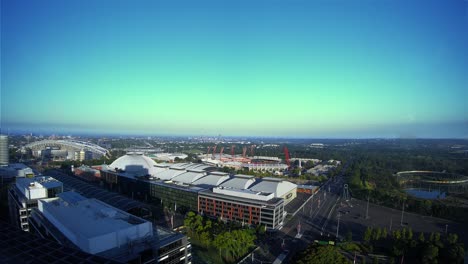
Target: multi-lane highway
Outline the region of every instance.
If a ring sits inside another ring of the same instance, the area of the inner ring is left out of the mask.
[[[343,178],[341,174],[334,179],[331,179],[324,183],[314,196],[304,204],[297,214],[288,221],[283,228],[275,233],[270,235],[266,242],[266,246],[269,252],[273,252],[278,255],[285,251],[289,253],[285,261],[286,262],[299,251],[305,248],[316,239],[322,236],[333,238],[336,233],[336,213],[341,204],[341,193],[343,182]]]
[[[352,198],[348,201],[342,198],[344,180],[342,174],[333,180],[327,181],[312,198],[304,206],[296,215],[289,220],[281,230],[271,236],[267,243],[270,252],[275,252],[275,255],[279,255],[284,251],[288,252],[285,262],[289,261],[291,256],[304,249],[316,239],[322,238],[326,239],[335,240],[338,227],[338,217],[340,218],[339,231],[339,238],[344,238],[347,232],[351,231],[354,240],[360,240],[364,231],[367,226],[376,227],[387,228],[387,230],[406,228],[411,228],[416,232],[439,232],[443,234],[447,231],[456,230],[462,241],[466,241],[468,236],[468,232],[467,228],[458,223],[447,220],[436,218],[405,212],[401,220],[402,211],[372,204],[369,204],[367,212],[367,201],[356,200]]]

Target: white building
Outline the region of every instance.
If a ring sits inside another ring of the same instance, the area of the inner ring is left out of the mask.
[[[51,237],[61,244],[78,248],[82,251],[122,262],[141,263],[190,263],[190,246],[187,242],[186,237],[180,234],[176,236],[171,232],[167,232],[158,228],[154,230],[152,223],[109,205],[96,199],[88,199],[75,192],[65,192],[54,198],[39,200],[38,207],[31,212],[31,226],[41,237]],[[163,241],[167,239],[172,241]]]
[[[8,193],[8,199],[11,222],[22,229],[24,231],[29,231],[29,224],[28,220],[32,209],[36,207],[39,199],[54,197],[63,191],[63,184],[52,177],[44,176],[29,178],[17,178],[16,183],[11,186]]]

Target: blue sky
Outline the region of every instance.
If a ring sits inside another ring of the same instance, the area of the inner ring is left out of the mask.
[[[466,1],[312,1],[60,1],[20,1],[1,0],[1,130],[44,131],[59,133],[110,133],[197,135],[221,134],[225,135],[318,137],[468,137],[468,73],[468,22]]]

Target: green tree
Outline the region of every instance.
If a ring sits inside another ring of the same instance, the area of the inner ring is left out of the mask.
[[[372,235],[372,229],[371,227],[367,227],[364,234],[363,239],[365,242],[369,243],[371,241]]]
[[[402,234],[400,230],[395,230],[393,233],[393,238],[398,241],[399,240],[403,239],[402,238]]]
[[[437,263],[437,260],[439,252],[439,248],[431,244],[427,244],[423,249],[422,254],[422,262],[425,263]]]
[[[409,228],[408,231],[407,236],[408,240],[412,240],[413,238],[413,232],[411,228]]]
[[[425,240],[425,236],[423,232],[420,232],[419,237],[418,238],[419,242],[423,243]]]
[[[338,250],[335,246],[325,246],[311,245],[305,250],[296,255],[295,260],[294,258],[293,263],[302,264],[328,264],[332,263],[341,264],[350,263]]]
[[[375,229],[373,233],[373,239],[376,240],[380,240],[382,234],[382,230],[379,226],[379,228]]]
[[[458,239],[458,235],[457,234],[453,234],[451,233],[447,236],[447,240],[449,244],[453,244],[457,243]]]
[[[200,243],[207,248],[210,246],[211,242],[211,236],[209,232],[202,232],[199,236]]]
[[[189,212],[184,220],[184,224],[187,229],[188,233],[191,235],[193,235],[194,227],[195,217],[197,215],[193,212]]]
[[[401,231],[401,237],[404,241],[407,237],[407,232],[406,228],[403,228]]]
[[[460,244],[454,244],[449,247],[448,248],[448,259],[450,263],[463,263],[465,255],[465,252],[463,244],[459,243]]]
[[[386,228],[384,228],[382,232],[382,237],[383,239],[387,239],[388,233],[388,232]]]

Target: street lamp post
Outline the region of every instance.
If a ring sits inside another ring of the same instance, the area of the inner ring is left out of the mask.
[[[370,196],[368,195],[367,203],[366,212],[366,219],[370,218],[369,217],[368,215],[369,205]]]
[[[403,226],[403,221],[404,211],[405,201],[403,200],[402,212],[401,219],[401,226]]]
[[[336,238],[338,239],[339,234],[339,230],[340,222],[341,213],[339,211],[338,216],[338,222],[337,227]]]

